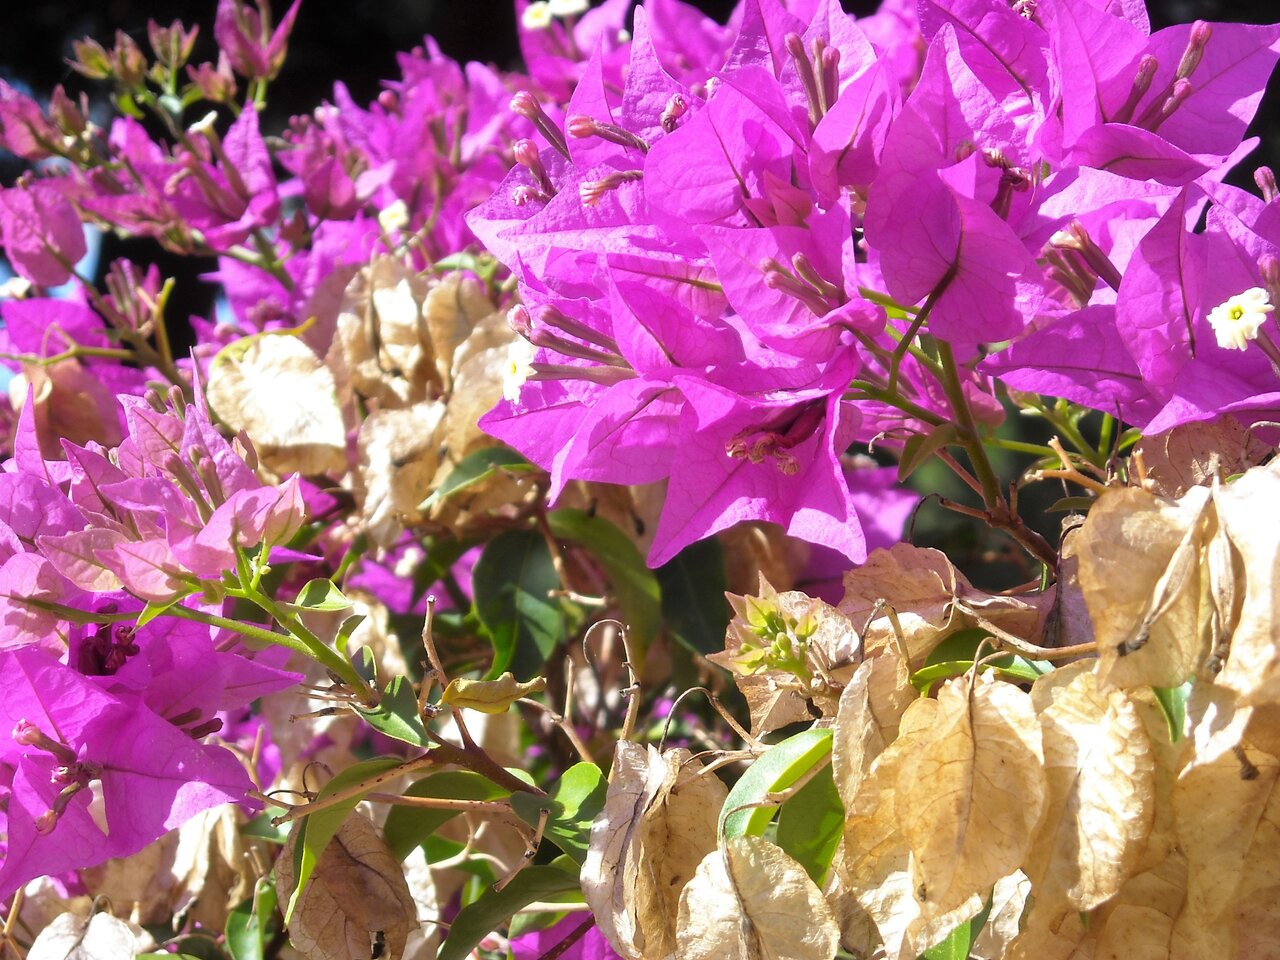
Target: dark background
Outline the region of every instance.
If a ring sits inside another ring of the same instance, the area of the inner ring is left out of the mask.
[[[395,53],[420,43],[426,33],[435,37],[445,53],[460,61],[481,60],[512,68],[519,66],[512,4],[506,0],[366,0],[339,4],[331,0],[303,0],[284,71],[272,91],[272,108],[284,114],[307,112],[330,95],[335,79],[346,82],[358,102],[366,102],[378,94],[380,80],[396,76]],[[208,59],[213,52],[212,22],[217,0],[104,0],[92,4],[81,0],[7,0],[0,22],[0,78],[24,80],[40,97],[60,81],[79,86],[63,61],[71,55],[71,40],[90,35],[108,47],[117,28],[127,31],[146,49],[146,25],[149,17],[166,24],[176,19],[203,29],[194,60]],[[1275,0],[1154,0],[1148,3],[1154,29],[1196,19],[1265,23],[1280,17]],[[1274,83],[1254,131],[1264,138],[1265,163],[1280,156],[1280,84]],[[723,21],[733,6],[733,0],[698,0],[695,5]],[[877,2],[844,0],[845,8],[859,14],[875,10]],[[277,0],[271,5],[277,16],[287,8],[288,0]]]

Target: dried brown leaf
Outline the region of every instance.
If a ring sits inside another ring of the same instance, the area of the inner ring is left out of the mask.
[[[1136,487],[1106,492],[1093,507],[1082,528],[1077,550],[1080,562],[1079,577],[1098,644],[1097,670],[1100,687],[1178,686],[1195,672],[1206,653],[1206,636],[1201,627],[1201,614],[1209,609],[1202,599],[1201,555],[1209,521],[1209,490],[1197,486],[1181,501],[1171,503]]]
[[[660,753],[654,748],[623,741],[618,743],[605,806],[593,824],[589,849],[581,873],[583,892],[601,930],[617,952],[629,960],[667,956],[675,946],[675,924],[680,893],[706,854],[715,850],[718,817],[728,790],[683,748]]]
[[[1056,904],[1063,901],[1073,909],[1088,911],[1117,893],[1126,879],[1135,872],[1154,817],[1155,765],[1151,743],[1135,704],[1123,690],[1099,692],[1090,662],[1083,661],[1065,666],[1037,680],[1031,694],[1041,727],[1048,792],[1047,806],[1023,869],[1034,884],[1037,902]]]
[[[261,462],[276,473],[340,473],[346,469],[346,430],[336,397],[334,375],[299,337],[284,333],[267,333],[242,339],[220,351],[210,365],[207,388],[208,401],[219,417],[235,430],[243,430],[253,442]]]
[[[939,691],[936,716],[930,730],[904,753],[896,785],[895,814],[901,832],[913,854],[921,883],[916,892],[928,915],[936,916],[960,906],[976,893],[985,894],[996,881],[1016,870],[1024,861],[1045,804],[1046,785],[1040,729],[1028,694],[985,673],[973,682],[968,676],[947,682]]]
[[[400,864],[370,821],[358,812],[346,819],[321,855],[294,911],[288,932],[295,948],[310,960],[347,960],[372,956],[375,942],[382,941],[386,960],[397,960],[403,953],[410,930],[417,926],[416,909]],[[293,852],[298,832],[292,832],[276,864],[276,873],[281,903],[289,901],[296,885],[293,864]]]
[[[754,835],[728,838],[723,849],[709,852],[680,896],[676,954],[683,960],[721,960],[725,958],[775,958],[781,960],[831,960],[839,944],[838,926],[822,894],[801,866],[775,845]]]

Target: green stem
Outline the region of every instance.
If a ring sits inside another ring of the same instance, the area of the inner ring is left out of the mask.
[[[1112,452],[1112,446],[1116,421],[1113,415],[1104,412],[1100,429],[1100,438],[1098,448],[1098,453],[1104,462],[1110,459]]]
[[[940,340],[938,346],[943,375],[942,384],[955,418],[960,437],[983,492],[984,505],[988,511],[995,512],[1002,503],[999,482],[987,455],[970,406],[965,396],[957,365],[950,344]]]
[[[1089,462],[1097,466],[1102,466],[1105,462],[1105,458],[1099,461],[1098,452],[1092,445],[1088,443],[1075,425],[1071,423],[1070,418],[1059,415],[1059,411],[1055,410],[1046,417],[1065,439]]]
[[[165,609],[164,614],[178,618],[230,630],[245,637],[288,648],[318,661],[338,673],[335,664],[329,662],[297,637],[280,633],[248,623],[178,605]],[[333,660],[342,663],[335,653],[322,647],[323,652],[328,653]]]
[[[884,403],[894,407],[933,426],[937,426],[947,422],[944,418],[885,388],[865,380],[854,380],[848,389],[860,391],[861,396],[850,399],[868,399]]]
[[[994,436],[986,439],[986,443],[997,448],[1039,457],[1047,457],[1057,460],[1057,454],[1050,446]]]

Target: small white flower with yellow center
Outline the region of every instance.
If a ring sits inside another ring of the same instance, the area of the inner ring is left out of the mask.
[[[553,15],[551,4],[543,0],[536,0],[527,6],[522,15],[521,22],[524,29],[534,31],[546,29],[551,24]]]
[[[1261,325],[1275,308],[1269,301],[1267,291],[1258,286],[1232,297],[1212,310],[1208,315],[1208,320],[1216,336],[1218,345],[1225,349],[1245,350],[1249,341],[1256,339]]]
[[[384,234],[389,234],[402,229],[409,224],[410,220],[407,206],[402,199],[397,199],[379,212],[377,219],[380,227]]]
[[[505,365],[503,371],[503,398],[513,404],[519,402],[520,389],[529,376],[534,372],[532,364],[536,349],[533,344],[519,336],[509,346]]]
[[[565,18],[579,15],[587,11],[590,5],[588,0],[548,0],[548,4],[551,14],[556,17]]]

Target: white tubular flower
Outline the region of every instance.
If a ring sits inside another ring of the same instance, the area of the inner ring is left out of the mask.
[[[519,336],[509,346],[503,373],[503,398],[513,404],[519,402],[520,388],[533,372],[532,363],[536,349],[533,344]]]
[[[1254,287],[1232,297],[1212,310],[1208,315],[1208,320],[1216,336],[1218,345],[1225,349],[1245,350],[1249,341],[1256,339],[1261,325],[1275,308],[1269,301],[1267,291],[1260,287]]]
[[[410,220],[408,209],[403,200],[397,199],[379,213],[377,218],[380,228],[384,233],[389,234],[402,229],[409,224]]]
[[[545,0],[536,0],[530,3],[523,13],[521,19],[521,23],[524,29],[534,31],[546,29],[551,23],[553,14],[550,3]]]
[[[591,5],[585,0],[548,0],[547,4],[552,15],[556,17],[565,18],[579,15],[587,11]]]

